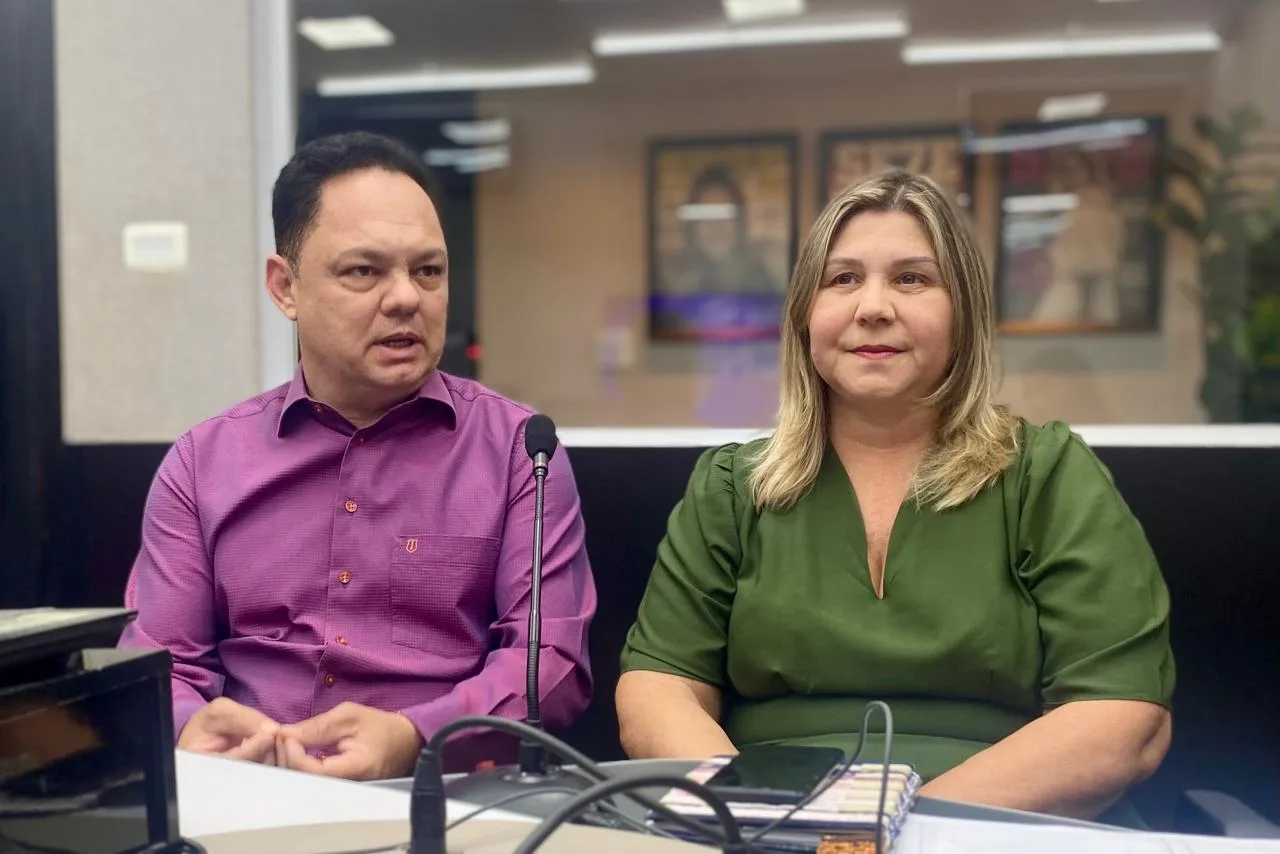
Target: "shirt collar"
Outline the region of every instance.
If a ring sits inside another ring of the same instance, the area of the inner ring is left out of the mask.
[[[433,368],[414,399],[399,405],[423,408],[421,401],[430,401],[426,408],[442,408],[448,411],[448,421],[450,429],[456,428],[457,412],[450,390],[440,371]],[[293,410],[302,410],[319,404],[308,394],[301,364],[300,362],[289,385],[277,423],[277,437],[283,437],[286,426],[286,419]]]

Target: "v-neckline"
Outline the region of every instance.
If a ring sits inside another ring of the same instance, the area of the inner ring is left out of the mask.
[[[837,452],[828,443],[819,477],[820,481],[825,481],[835,507],[843,500],[851,512],[845,516],[851,520],[846,541],[855,558],[853,574],[878,602],[887,598],[890,584],[899,573],[901,567],[903,546],[918,521],[919,508],[909,494],[903,499],[896,513],[885,547],[885,562],[881,578],[881,588],[878,592],[871,576],[871,565],[866,521],[851,478]]]

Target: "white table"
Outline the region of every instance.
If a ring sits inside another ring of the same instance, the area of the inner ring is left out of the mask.
[[[180,751],[175,753],[180,826],[181,835],[190,838],[222,833],[271,828],[358,821],[405,820],[409,814],[409,792],[316,776],[300,772]],[[485,817],[498,820],[534,821],[526,817],[496,809],[486,812]],[[447,804],[450,821],[475,808],[452,800]]]
[[[180,825],[184,836],[195,837],[246,830],[361,821],[402,820],[408,817],[409,793],[401,789],[322,778],[297,772],[177,751],[176,759]],[[1248,840],[1185,836],[1102,829],[971,820],[914,814],[894,848],[894,854],[1021,854],[1032,851],[1042,854],[1189,854],[1280,854],[1280,840]],[[447,811],[451,820],[475,808],[470,805],[450,800]],[[485,818],[531,822],[529,818],[499,810],[487,812]]]

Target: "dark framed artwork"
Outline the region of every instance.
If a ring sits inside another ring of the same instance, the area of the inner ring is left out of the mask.
[[[1073,123],[1008,125],[1001,132],[999,235],[997,286],[1002,331],[1016,334],[1155,331],[1158,327],[1163,274],[1164,238],[1153,217],[1164,188],[1160,159],[1165,139],[1165,121],[1157,117],[1103,119]]]
[[[966,146],[968,134],[962,125],[933,126],[823,132],[819,141],[819,183],[818,204],[823,206],[844,188],[870,174],[894,167],[930,177],[966,209],[971,206],[973,159]]]
[[[773,339],[779,337],[782,307],[797,247],[797,141],[793,134],[736,138],[662,139],[650,143],[648,169],[649,243],[649,329],[653,339],[676,341],[743,341]]]

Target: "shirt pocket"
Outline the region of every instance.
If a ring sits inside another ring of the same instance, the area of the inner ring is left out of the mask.
[[[444,658],[473,658],[487,650],[489,625],[494,618],[494,581],[502,540],[489,537],[448,536],[435,534],[411,534],[398,537],[391,561],[390,586],[391,638],[395,644],[433,653]]]

